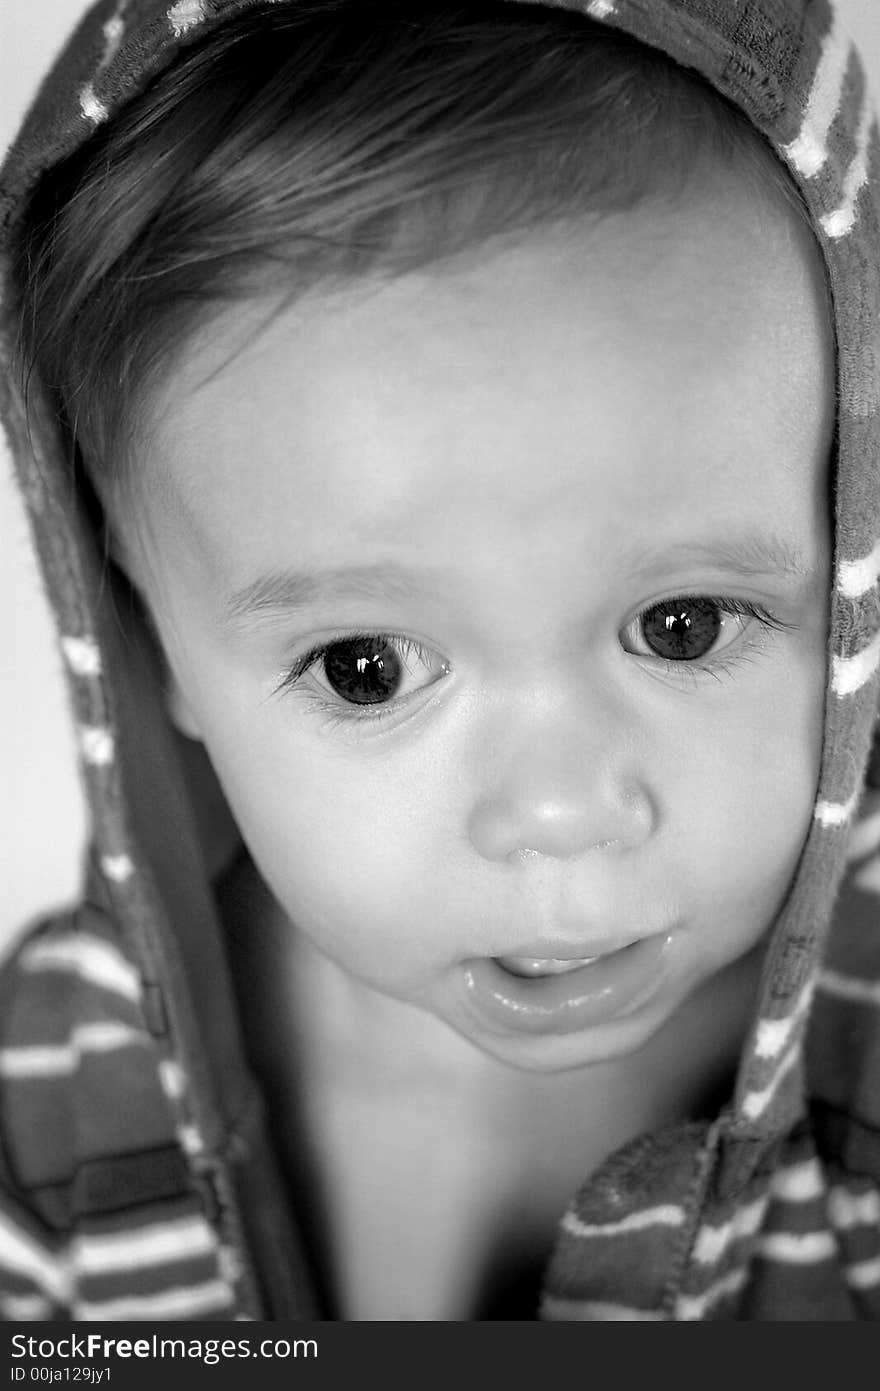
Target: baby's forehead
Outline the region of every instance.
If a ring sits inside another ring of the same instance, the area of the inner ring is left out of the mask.
[[[507,350],[498,352],[498,340],[537,310],[561,346],[648,327],[662,367],[666,342],[698,355],[711,347],[713,357],[734,367],[756,363],[769,347],[785,354],[786,379],[796,380],[809,363],[793,335],[801,314],[830,350],[833,340],[823,258],[805,218],[736,170],[721,168],[708,172],[676,198],[646,198],[632,208],[558,220],[545,227],[495,238],[405,274],[372,273],[308,287],[303,294],[283,280],[258,298],[219,307],[171,358],[146,414],[141,437],[153,454],[171,463],[184,444],[229,423],[209,405],[247,382],[250,400],[241,402],[241,418],[254,423],[259,414],[254,404],[278,387],[272,371],[280,364],[288,392],[300,396],[305,411],[318,400],[345,412],[355,399],[345,393],[381,358],[371,384],[374,394],[400,399],[403,392],[417,392],[425,365],[445,363],[447,373],[466,384],[468,367],[508,380],[518,365],[525,384],[534,354],[527,350],[513,361],[518,335],[511,332]]]
[[[151,517],[161,544],[200,558],[228,598],[292,568],[310,574],[354,565],[404,571],[429,583],[435,573],[453,574],[454,585],[503,600],[512,565],[523,574],[556,564],[554,556],[581,555],[584,585],[600,574],[639,574],[688,549],[703,556],[723,539],[806,557],[819,550],[833,414],[831,342],[812,245],[792,218],[757,219],[734,187],[684,202],[653,204],[535,235],[462,262],[279,307],[254,306],[256,330],[238,313],[218,318],[181,359],[155,403],[143,475],[160,479]]]

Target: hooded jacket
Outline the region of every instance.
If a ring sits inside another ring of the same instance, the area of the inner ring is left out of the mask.
[[[872,754],[880,647],[880,143],[858,57],[829,0],[583,0],[568,7],[630,34],[700,74],[743,111],[780,156],[801,193],[826,265],[836,342],[833,577],[823,749],[812,824],[791,890],[776,922],[732,1095],[715,1118],[672,1125],[628,1144],[588,1177],[562,1217],[537,1316],[555,1320],[836,1319],[880,1318],[880,756]],[[293,1207],[269,1140],[262,1100],[247,1065],[220,929],[177,735],[170,729],[149,648],[121,636],[102,586],[102,558],[84,510],[71,491],[64,444],[39,382],[32,383],[27,409],[12,369],[17,291],[4,260],[2,410],[67,671],[93,828],[81,905],[30,932],[0,970],[0,1319],[308,1319],[320,1316]],[[249,8],[249,0],[102,0],[87,13],[40,91],[0,175],[0,219],[6,237],[41,174],[73,151],[205,29]]]

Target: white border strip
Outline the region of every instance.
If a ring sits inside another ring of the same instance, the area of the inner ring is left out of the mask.
[[[853,561],[840,561],[837,573],[837,590],[840,595],[850,600],[859,598],[874,588],[880,577],[880,539],[869,554]]]
[[[124,1296],[104,1301],[76,1301],[72,1311],[73,1320],[102,1320],[181,1319],[219,1310],[224,1307],[228,1310],[234,1303],[232,1290],[220,1279],[187,1287],[177,1287],[151,1294]]]
[[[764,1234],[756,1243],[756,1252],[763,1258],[790,1265],[803,1265],[818,1264],[834,1258],[838,1255],[838,1246],[831,1232],[821,1231],[798,1233],[780,1232]]]
[[[880,1226],[880,1194],[874,1189],[855,1194],[840,1185],[830,1189],[828,1205],[829,1216],[836,1229],[843,1231],[862,1226]]]
[[[5,1270],[17,1276],[29,1279],[58,1304],[68,1304],[72,1293],[72,1278],[62,1250],[57,1256],[48,1254],[45,1249],[0,1212],[0,1271]]]
[[[541,1308],[541,1315],[543,1319],[554,1321],[666,1321],[663,1314],[653,1311],[641,1310],[634,1307],[612,1302],[586,1299],[582,1300],[546,1295],[542,1301]]]
[[[880,634],[875,634],[869,643],[860,651],[848,658],[836,656],[832,657],[832,691],[839,696],[847,696],[857,691],[871,679],[880,661]]]
[[[770,1190],[773,1197],[788,1203],[803,1203],[815,1200],[823,1195],[825,1186],[821,1167],[816,1158],[811,1158],[775,1171],[771,1177]]]
[[[76,1072],[84,1056],[109,1053],[149,1042],[149,1035],[118,1021],[100,1021],[75,1027],[67,1042],[55,1045],[33,1045],[0,1049],[0,1076],[8,1079],[45,1078],[71,1075]]]
[[[707,1265],[715,1264],[722,1256],[732,1242],[753,1236],[759,1230],[767,1205],[767,1198],[763,1196],[739,1210],[727,1223],[715,1226],[706,1224],[700,1230],[693,1248],[693,1258],[698,1264]]]
[[[676,1301],[676,1319],[683,1321],[693,1321],[702,1319],[708,1310],[727,1296],[736,1294],[745,1285],[747,1273],[744,1269],[738,1269],[729,1273],[710,1286],[702,1294],[690,1296],[680,1294]]]
[[[755,1120],[765,1112],[782,1083],[789,1073],[794,1070],[799,1060],[800,1051],[797,1042],[789,1052],[785,1055],[775,1073],[766,1087],[749,1091],[743,1099],[742,1112],[748,1120]]]
[[[686,1216],[684,1209],[679,1205],[666,1204],[635,1212],[615,1222],[604,1224],[591,1224],[583,1222],[572,1212],[567,1212],[562,1220],[561,1225],[566,1232],[578,1238],[613,1237],[656,1227],[678,1227],[684,1224]]]
[[[839,16],[835,11],[831,26],[823,41],[819,60],[799,133],[795,140],[783,148],[783,152],[803,177],[808,178],[815,176],[825,164],[828,152],[828,136],[840,103],[850,55],[850,41],[841,24]]]
[[[809,1009],[815,984],[811,978],[805,985],[787,1015],[776,1019],[762,1018],[758,1021],[756,1035],[755,1052],[758,1057],[765,1059],[776,1057],[783,1052],[796,1028]]]
[[[19,959],[22,970],[28,973],[34,973],[58,971],[71,973],[84,982],[119,995],[132,1002],[138,1002],[141,996],[140,978],[134,968],[114,946],[100,938],[83,934],[59,939],[39,939],[23,947]]]
[[[217,1253],[217,1244],[211,1230],[203,1218],[190,1216],[176,1221],[159,1222],[148,1228],[95,1235],[83,1235],[72,1241],[71,1254],[74,1267],[79,1274],[93,1276],[137,1270],[167,1262],[183,1261]]]
[[[820,218],[820,226],[829,238],[838,239],[848,234],[855,224],[857,203],[861,192],[867,181],[868,171],[868,149],[874,127],[874,120],[869,95],[865,92],[856,141],[856,152],[844,180],[843,200],[837,209]]]
[[[846,802],[833,802],[823,799],[816,802],[812,818],[826,829],[837,828],[848,824],[860,800],[860,790],[852,795]]]

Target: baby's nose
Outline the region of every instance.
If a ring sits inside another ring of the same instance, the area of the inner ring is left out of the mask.
[[[522,770],[509,769],[503,782],[477,802],[469,819],[469,834],[472,845],[483,858],[493,861],[513,860],[531,853],[566,860],[597,850],[624,851],[636,848],[650,837],[657,821],[656,807],[646,787],[635,779],[616,781],[606,772],[599,772],[594,778],[574,776],[574,770],[557,769],[542,776],[534,767]]]

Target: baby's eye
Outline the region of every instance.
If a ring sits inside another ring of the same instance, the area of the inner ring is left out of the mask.
[[[706,596],[667,598],[643,610],[621,633],[621,640],[625,650],[639,655],[652,656],[671,662],[693,662],[705,658],[726,647],[740,635],[751,619],[775,626],[773,618],[758,606],[737,600],[719,599]]]
[[[410,639],[382,634],[352,634],[314,648],[297,661],[282,683],[289,690],[308,672],[320,690],[351,706],[378,706],[405,699],[448,674],[449,665],[440,655]]]

